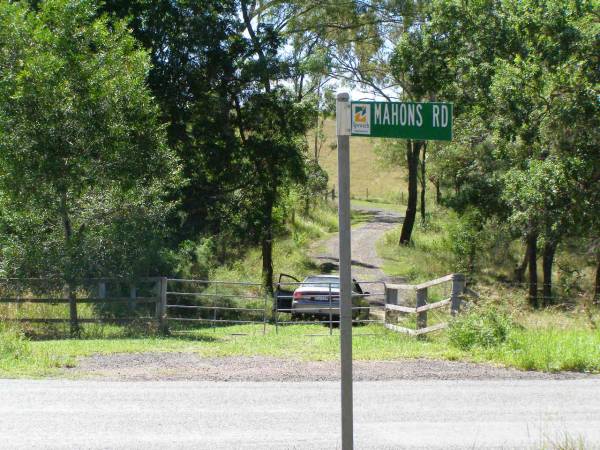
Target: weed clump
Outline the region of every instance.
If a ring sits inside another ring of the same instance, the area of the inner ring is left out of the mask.
[[[15,328],[8,327],[4,325],[0,324],[0,361],[5,360],[15,360],[22,359],[30,355],[30,347],[29,342],[22,332]]]
[[[497,346],[507,341],[510,332],[517,326],[510,316],[495,309],[476,309],[466,314],[459,316],[452,321],[449,328],[448,333],[449,342],[454,346],[463,350],[468,350],[474,347],[480,347],[487,348]]]

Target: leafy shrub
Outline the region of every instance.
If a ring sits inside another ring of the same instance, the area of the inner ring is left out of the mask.
[[[485,246],[486,234],[484,231],[484,220],[480,212],[475,209],[471,209],[461,215],[458,223],[453,226],[449,227],[449,238],[455,261],[455,270],[461,272],[473,273],[477,268],[477,261],[480,254]]]
[[[491,347],[499,345],[506,341],[511,330],[517,327],[510,316],[495,309],[478,309],[457,317],[451,322],[448,333],[450,343],[454,346],[464,350],[470,349],[476,346],[485,347]]]
[[[0,360],[21,359],[29,355],[30,353],[30,348],[29,343],[22,332],[14,328],[7,327],[1,324],[0,325]]]
[[[182,278],[209,279],[211,271],[217,264],[216,257],[216,242],[214,237],[202,237],[195,241],[187,240],[182,242],[179,246],[178,251],[170,253],[170,262],[173,267],[176,274]]]

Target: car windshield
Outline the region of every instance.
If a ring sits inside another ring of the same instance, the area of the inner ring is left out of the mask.
[[[302,283],[302,287],[323,287],[328,288],[330,285],[332,289],[339,289],[339,277],[330,277],[308,276]]]

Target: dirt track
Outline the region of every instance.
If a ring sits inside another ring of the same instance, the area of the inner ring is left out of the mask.
[[[376,253],[376,243],[389,231],[402,222],[402,217],[399,213],[372,208],[352,208],[369,216],[369,220],[365,223],[352,228],[352,276],[359,281],[389,281],[382,269],[383,260]],[[315,245],[312,256],[320,266],[323,272],[337,271],[339,267],[339,242],[338,233]],[[373,285],[365,286],[371,293],[383,293],[383,285]]]

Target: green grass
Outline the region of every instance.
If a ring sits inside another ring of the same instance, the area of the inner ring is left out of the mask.
[[[351,202],[352,206],[355,207],[376,208],[384,210],[392,211],[400,213],[404,213],[406,209],[406,206],[396,203],[390,203],[381,201],[360,199],[352,199]]]
[[[328,327],[320,325],[296,325],[280,326],[277,334],[274,325],[268,324],[264,336],[262,325],[241,325],[198,329],[166,337],[133,334],[120,327],[104,327],[104,334],[97,332],[97,338],[39,340],[35,341],[22,340],[16,345],[0,346],[0,377],[29,377],[60,376],[64,368],[75,366],[79,357],[95,354],[146,352],[192,352],[204,357],[253,356],[267,356],[287,359],[310,360],[334,360],[339,358],[339,334],[336,328],[330,337]],[[446,333],[435,333],[422,340],[388,331],[377,324],[354,328],[353,355],[355,360],[395,360],[405,358],[426,358],[483,362],[526,370],[557,371],[600,372],[600,332],[590,330],[573,322],[571,329],[554,328],[553,323],[540,319],[538,324],[529,329],[518,327],[511,330],[506,341],[498,345],[483,347],[476,346],[465,351],[450,344]],[[1,332],[0,339],[4,342],[7,332]],[[15,334],[11,334],[9,338],[14,340]],[[13,349],[5,351],[5,347]]]
[[[600,331],[593,331],[581,329],[563,330],[551,329],[533,329],[516,331],[512,332],[504,345],[475,351],[474,358],[486,361],[491,361],[525,370],[535,370],[549,372],[565,371],[586,372],[600,372]]]
[[[457,317],[446,334],[453,346],[463,349],[473,360],[488,361],[525,370],[533,370],[549,372],[567,371],[584,372],[600,372],[600,330],[593,330],[579,315],[562,312],[551,312],[547,311],[516,314],[508,313],[512,308],[504,307],[504,311],[491,303],[487,303]]]
[[[339,332],[334,328],[334,335],[329,337],[329,329],[321,325],[293,325],[280,327],[277,334],[274,325],[268,325],[266,334],[262,335],[262,325],[240,325],[228,327],[207,328],[168,337],[116,337],[96,339],[60,339],[28,342],[29,352],[24,358],[0,358],[0,377],[36,377],[61,375],[62,368],[75,366],[78,357],[100,354],[146,352],[193,352],[203,357],[216,357],[257,355],[304,360],[336,360],[339,356]],[[409,337],[390,332],[378,326],[355,327],[354,358],[358,360],[388,360],[421,357],[457,359],[461,353],[435,340],[418,342]]]
[[[418,219],[414,226],[411,246],[398,246],[400,235],[401,225],[387,233],[382,240],[377,243],[377,251],[384,261],[383,269],[386,274],[393,276],[403,276],[407,281],[416,283],[434,279],[454,271],[454,258],[448,242],[447,224],[454,219],[452,213],[433,215],[427,226],[422,226]]]
[[[539,444],[531,449],[540,450],[584,450],[594,448],[598,448],[588,443],[584,436],[579,435],[573,436],[567,431],[560,432],[551,432],[553,433],[543,432]]]

